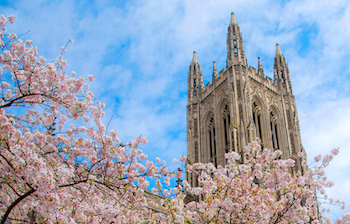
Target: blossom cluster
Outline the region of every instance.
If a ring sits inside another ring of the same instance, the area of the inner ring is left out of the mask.
[[[197,197],[197,200],[193,200],[187,204],[183,214],[188,223],[321,223],[323,218],[326,223],[331,223],[331,220],[321,215],[322,211],[318,195],[325,196],[323,202],[340,205],[344,209],[345,202],[328,198],[325,194],[324,188],[333,186],[333,182],[327,180],[325,175],[324,168],[339,151],[338,149],[332,150],[331,154],[324,157],[320,166],[310,169],[306,166],[297,171],[294,159],[280,159],[282,152],[278,150],[261,149],[260,140],[256,139],[245,148],[245,153],[230,152],[226,154],[227,164],[223,166],[220,165],[216,167],[211,163],[207,164],[198,163],[187,166],[187,172],[196,174],[198,181],[198,186],[191,187],[189,183],[183,182],[183,191],[188,197],[193,198]],[[335,223],[349,223],[350,215],[346,214]],[[316,157],[317,162],[323,158]]]

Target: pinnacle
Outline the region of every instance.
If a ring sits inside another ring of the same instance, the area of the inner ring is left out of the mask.
[[[198,63],[197,56],[196,55],[196,51],[194,51],[193,54],[193,58],[192,63]]]
[[[278,43],[276,45],[276,57],[278,55],[282,55],[282,53]]]
[[[231,14],[231,20],[230,24],[236,24],[236,22],[235,17],[233,11]]]
[[[262,69],[262,65],[260,57],[258,57],[258,69]]]
[[[213,80],[217,78],[218,76],[216,65],[216,63],[214,60],[213,65]]]

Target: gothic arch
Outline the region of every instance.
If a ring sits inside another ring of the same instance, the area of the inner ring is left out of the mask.
[[[264,111],[265,105],[262,99],[256,94],[255,93],[252,97],[252,121],[254,124],[255,128],[254,133],[255,131],[255,136],[260,138],[263,142],[265,141],[264,136],[265,133],[264,132],[265,130],[263,129],[265,121],[264,116],[265,118],[265,114]]]
[[[260,106],[264,106],[264,102],[261,98],[260,96],[255,93],[252,97],[252,102],[257,102]]]
[[[212,108],[211,108],[205,112],[203,118],[204,118],[202,123],[204,128],[205,126],[205,125],[208,121],[210,119],[210,115],[211,117],[213,113],[214,115],[214,112]]]
[[[218,104],[218,107],[221,108],[226,104],[229,104],[229,100],[225,97],[224,97],[222,98],[221,98]]]
[[[273,149],[280,149],[281,147],[281,135],[282,137],[281,129],[282,131],[281,122],[281,118],[279,110],[277,109],[275,105],[271,104],[269,108],[269,125],[271,136],[271,144]]]
[[[211,162],[215,165],[217,165],[217,143],[216,145],[217,138],[215,118],[214,111],[210,110],[206,112],[206,113],[203,120],[203,130],[202,128],[203,137],[202,142],[204,147],[202,148],[204,149],[203,154],[203,162]]]
[[[220,100],[219,107],[219,117],[218,121],[219,121],[218,127],[220,127],[220,137],[219,141],[221,141],[221,144],[224,148],[224,153],[228,153],[229,152],[231,148],[230,143],[230,139],[232,138],[231,134],[232,128],[231,122],[230,107],[229,101],[227,98],[223,98]]]

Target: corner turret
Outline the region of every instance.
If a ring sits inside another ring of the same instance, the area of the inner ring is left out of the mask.
[[[283,93],[288,93],[292,95],[293,95],[288,66],[286,62],[286,60],[281,51],[279,44],[277,42],[276,47],[276,54],[274,60],[274,81],[278,88]]]
[[[204,89],[203,77],[202,74],[200,65],[199,65],[196,52],[194,50],[193,55],[193,57],[192,62],[189,68],[188,85],[189,92],[188,93],[188,104],[196,103],[200,98],[201,93]]]
[[[227,68],[230,68],[232,65],[241,64],[246,66],[247,64],[246,56],[244,50],[243,42],[243,38],[238,25],[235,18],[234,13],[231,13],[231,19],[230,24],[228,28],[227,45]]]

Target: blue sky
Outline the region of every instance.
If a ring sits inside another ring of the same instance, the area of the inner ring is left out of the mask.
[[[219,71],[226,66],[226,34],[230,19],[230,12],[234,12],[244,38],[244,45],[249,65],[257,68],[257,57],[261,57],[265,75],[273,77],[273,59],[275,55],[275,44],[279,43],[282,51],[289,65],[293,88],[297,101],[303,144],[310,159],[320,153],[325,154],[335,147],[340,147],[341,152],[327,170],[329,179],[335,181],[335,186],[327,192],[334,198],[346,199],[348,206],[345,211],[350,212],[350,140],[350,73],[349,61],[350,57],[350,2],[346,0],[298,0],[292,1],[254,0],[162,1],[151,0],[145,1],[70,1],[21,0],[16,1],[0,1],[1,15],[16,15],[16,24],[8,26],[8,31],[22,34],[31,31],[21,39],[32,39],[40,54],[52,62],[60,53],[59,47],[66,44],[69,39],[73,39],[75,43],[68,46],[68,52],[63,55],[70,62],[66,72],[76,71],[78,75],[86,77],[93,73],[97,80],[90,86],[98,100],[106,103],[105,124],[115,114],[109,127],[117,130],[123,142],[129,141],[141,134],[148,137],[149,143],[142,148],[152,158],[158,156],[171,164],[171,160],[181,154],[186,155],[186,126],[187,76],[193,50],[197,51],[197,55],[206,83],[211,79],[212,63],[215,59]],[[339,216],[340,212],[335,208],[335,213]],[[176,165],[170,165],[175,169]]]

